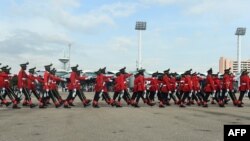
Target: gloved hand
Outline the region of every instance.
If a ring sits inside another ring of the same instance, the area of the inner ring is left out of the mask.
[[[171,91],[169,91],[168,94],[171,94]]]
[[[49,89],[46,89],[46,92],[49,92]]]
[[[22,88],[20,88],[19,91],[22,92]]]
[[[229,89],[227,89],[226,92],[229,92]]]
[[[145,89],[144,91],[145,95],[147,91]]]
[[[216,93],[216,90],[214,90],[213,93]]]
[[[121,93],[124,93],[124,90],[122,90]]]
[[[193,91],[192,89],[190,93],[193,93]]]
[[[76,88],[74,88],[73,91],[76,92]]]
[[[103,91],[105,90],[101,90],[101,93],[105,92]]]
[[[156,90],[156,95],[158,92],[158,90]]]

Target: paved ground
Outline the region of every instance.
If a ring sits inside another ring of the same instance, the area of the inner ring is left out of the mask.
[[[78,100],[77,102],[77,106],[71,109],[64,109],[62,108],[56,109],[52,106],[46,109],[40,109],[36,108],[32,109],[27,108],[23,108],[19,110],[14,110],[10,108],[0,107],[0,141],[86,141],[109,141],[113,140],[124,141],[172,141],[223,141],[223,124],[250,124],[250,100],[245,99],[245,108],[234,107],[231,103],[225,108],[220,108],[214,105],[209,105],[209,108],[205,108],[193,106],[182,109],[174,105],[161,109],[156,106],[154,107],[149,107],[146,105],[141,104],[142,108],[135,108],[126,106],[122,108],[117,108],[108,106],[103,102],[101,102],[101,109],[95,109],[91,107],[83,108]],[[92,97],[93,93],[87,93],[87,97]]]

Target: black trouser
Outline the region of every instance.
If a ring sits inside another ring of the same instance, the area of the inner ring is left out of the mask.
[[[211,93],[212,92],[206,92],[204,97],[204,101],[207,102],[208,102],[208,99]]]
[[[57,90],[52,90],[52,92],[58,101],[61,101],[62,99],[62,98]]]
[[[191,96],[192,100],[196,100],[194,101],[198,102],[198,98],[195,92],[193,92]]]
[[[150,91],[149,98],[150,100],[154,101],[154,96],[155,98],[156,91]]]
[[[36,93],[38,92],[34,89],[31,90],[34,95],[37,99],[39,101],[40,100],[40,96],[39,93]]]
[[[111,99],[108,93],[107,92],[103,92],[102,94],[102,98],[108,103],[109,100]],[[94,101],[98,101],[100,97],[101,92],[96,92],[94,97]]]
[[[179,100],[181,100],[181,96],[180,91],[178,91],[177,90],[176,95]]]
[[[242,101],[244,96],[246,92],[247,91],[240,91],[239,101]]]
[[[137,92],[133,92],[131,99],[134,100],[135,100],[135,99],[137,96]]]
[[[27,88],[23,88],[22,91],[23,95],[24,93],[25,99],[25,100],[30,101],[31,101],[31,98],[29,92]]]
[[[184,103],[187,97],[188,99],[189,95],[189,92],[183,92],[182,96],[181,101],[182,102]]]
[[[219,99],[220,101],[224,101],[225,96],[227,92],[227,90],[223,89],[221,95],[220,93]]]
[[[163,101],[164,99],[162,92],[158,92],[157,95],[159,101]]]
[[[125,89],[124,92],[123,99],[127,102],[129,102],[131,99],[130,95],[127,89]]]
[[[231,91],[228,92],[228,93],[231,99],[234,101],[236,100],[236,98],[235,94]],[[224,89],[222,92],[222,97],[219,99],[222,100],[228,96],[225,95],[227,91]]]
[[[142,91],[138,91],[137,94],[136,99],[136,103],[138,103],[141,97],[144,101],[143,93],[144,95],[144,92]]]
[[[87,98],[83,95],[83,92],[82,94],[80,90],[76,90],[75,95],[74,94],[73,96],[74,92],[73,90],[69,90],[69,94],[67,98],[67,101],[73,100],[72,101],[76,98],[77,95],[82,102]]]
[[[164,102],[169,101],[168,97],[169,99],[168,95],[170,95],[166,92],[167,93],[163,92],[161,94]]]
[[[50,97],[55,105],[57,103],[57,101],[52,91],[50,89],[48,93],[49,95],[49,99]]]

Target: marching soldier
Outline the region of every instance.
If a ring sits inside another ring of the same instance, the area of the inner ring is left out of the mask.
[[[214,73],[213,78],[215,89],[215,93],[213,93],[212,98],[211,104],[215,104],[214,100],[215,101],[218,103],[219,103],[219,96],[222,91],[221,86],[221,82],[218,76],[218,72],[217,74],[215,74]]]
[[[54,67],[51,71],[51,76],[50,74],[51,82],[51,86],[50,84],[51,91],[60,104],[60,105],[64,105],[64,108],[70,108],[67,101],[65,100],[63,100],[58,91],[58,87],[57,83],[61,81],[63,81],[63,80],[55,75],[56,71],[56,70]]]
[[[192,80],[193,87],[192,100],[193,98],[196,102],[199,107],[203,102],[203,100],[201,96],[200,97],[201,89],[200,82],[202,79],[198,76],[196,72],[194,73],[193,73],[191,78]]]
[[[175,72],[176,73],[171,73],[170,76],[170,92],[169,99],[173,99],[174,103],[177,104],[177,100],[176,96],[177,90],[177,84],[176,86],[177,82],[176,77],[177,73]]]
[[[51,73],[51,68],[52,64],[48,65],[45,66],[44,79],[44,84],[43,91],[44,89],[43,101],[43,105],[38,106],[41,108],[45,108],[45,107],[48,103],[49,99],[51,98],[56,108],[59,108],[61,105],[56,99],[51,89],[51,87],[52,81],[50,71]]]
[[[138,71],[138,75],[135,79],[134,82],[135,80],[135,84],[134,84],[136,87],[136,100],[133,104],[134,107],[139,107],[138,103],[139,103],[140,98],[144,99],[143,94],[144,94],[146,89],[145,88],[144,72],[146,70],[142,69]]]
[[[184,82],[182,90],[183,92],[181,100],[180,107],[185,107],[184,103],[187,97],[188,98],[190,94],[191,92],[192,94],[193,88],[192,84],[191,75],[190,77],[192,69],[189,70],[184,73]]]
[[[129,106],[130,103],[131,105],[131,99],[128,88],[127,84],[127,80],[131,75],[132,77],[132,74],[128,74],[126,71],[126,67],[123,68],[118,71],[122,74],[120,75],[122,84],[121,85],[124,92],[123,97],[123,98]]]
[[[18,85],[19,91],[22,95],[23,93],[25,97],[23,104],[23,106],[30,106],[30,108],[32,108],[36,106],[36,105],[32,103],[31,97],[29,93],[28,86],[28,76],[26,72],[25,72],[27,68],[27,65],[30,63],[26,62],[28,63],[21,64],[20,63],[21,69],[18,74]]]
[[[41,83],[43,82],[35,76],[34,75],[36,67],[32,68],[29,69],[28,82],[28,89],[31,95],[32,92],[37,99],[39,103],[39,105],[42,105],[42,99],[39,93],[37,92],[35,83],[36,83],[37,80],[40,84]]]
[[[84,107],[89,106],[90,100],[89,101],[81,91],[80,80],[85,80],[85,77],[80,77],[81,70],[78,70],[78,65],[77,65],[73,67],[71,67],[72,71],[70,75],[70,82],[68,90],[69,88],[69,94],[66,101],[68,101],[68,102],[70,106],[74,106],[73,102],[76,96],[78,96],[81,101],[82,102]]]
[[[170,106],[168,105],[170,105],[169,100],[169,96],[171,92],[170,83],[169,73],[170,69],[166,70],[165,69],[162,80],[161,94],[163,98],[163,104]]]
[[[9,99],[13,102],[13,108],[20,108],[17,105],[17,99],[14,98],[11,94],[9,88],[10,90],[9,81],[10,77],[9,76],[9,70],[12,68],[6,68],[9,66],[3,66],[1,69],[2,72],[0,72],[0,89],[1,91],[0,96],[1,104],[3,104],[7,106],[8,106],[12,103],[10,102],[9,102],[5,99],[4,95],[8,95]]]
[[[206,72],[208,73],[206,79],[206,84],[204,88],[205,95],[204,100],[203,107],[208,107],[208,104],[207,104],[209,96],[213,93],[215,93],[215,88],[213,79],[212,75],[213,71],[212,73],[212,68],[211,68]]]
[[[164,107],[163,102],[163,101],[159,99],[161,99],[159,95],[160,91],[159,93],[159,84],[160,82],[157,77],[158,75],[158,71],[152,74],[152,79],[151,77],[150,82],[149,93],[150,91],[149,98],[150,102],[153,101],[154,101],[155,95],[157,95],[159,100],[160,100],[160,103],[159,107]]]
[[[112,77],[105,76],[106,71],[106,67],[102,68],[104,69],[100,69],[96,72],[97,74],[95,89],[95,94],[92,106],[95,108],[99,108],[98,99],[99,101],[100,95],[101,95],[104,100],[105,100],[107,104],[112,104],[113,102],[113,101],[110,97],[107,90],[106,83],[106,82],[111,80],[108,80]]]
[[[122,103],[120,102],[121,98],[121,95],[124,95],[123,82],[124,84],[123,79],[120,72],[118,72],[117,74],[116,72],[116,77],[114,81],[115,81],[114,90],[113,101],[115,101],[111,104],[112,106],[116,105],[116,107],[122,107]],[[118,101],[116,101],[116,99],[119,95]]]
[[[249,91],[249,87],[250,89],[249,84],[250,82],[247,70],[245,70],[241,73],[240,80],[240,88],[239,86],[240,95],[238,101],[238,107],[243,107],[242,105],[242,101],[244,96],[247,92],[248,95]]]

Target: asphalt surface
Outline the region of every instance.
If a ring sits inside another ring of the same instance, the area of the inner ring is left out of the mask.
[[[158,106],[150,107],[140,102],[141,108],[135,108],[127,105],[123,102],[124,107],[121,108],[111,107],[102,100],[100,103],[101,108],[95,109],[91,107],[83,108],[79,100],[76,101],[76,106],[70,109],[59,108],[57,109],[52,105],[46,109],[42,109],[36,108],[32,109],[24,107],[24,108],[16,110],[4,107],[0,107],[0,141],[86,141],[110,141],[114,140],[121,141],[200,141],[223,141],[223,125],[228,124],[250,124],[250,99],[244,98],[245,107],[241,108],[235,107],[230,103],[224,108],[220,108],[216,105],[211,105],[207,108],[199,107],[195,105],[184,108],[180,108],[177,106],[172,104],[171,106],[163,108],[158,108]],[[88,98],[93,98],[93,93],[85,93]]]

